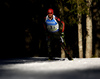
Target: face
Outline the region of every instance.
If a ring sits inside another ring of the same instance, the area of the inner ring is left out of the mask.
[[[48,17],[51,18],[53,17],[53,14],[52,13],[48,13]]]

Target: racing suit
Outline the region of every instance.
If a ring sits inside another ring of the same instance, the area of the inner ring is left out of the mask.
[[[71,59],[72,61],[72,57],[71,54],[67,51],[66,44],[64,38],[64,37],[65,23],[59,19],[59,18],[54,15],[53,16],[52,20],[47,19],[49,18],[47,14],[47,16],[45,18],[44,24],[43,24],[45,31],[47,44],[48,50],[49,58],[52,59],[52,44],[54,44],[54,40],[59,40],[61,46],[64,50],[66,54],[66,55],[70,61]]]

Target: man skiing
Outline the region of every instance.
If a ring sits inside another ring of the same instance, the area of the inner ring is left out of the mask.
[[[59,19],[59,18],[54,15],[54,10],[51,8],[49,8],[47,12],[47,16],[45,18],[44,24],[43,24],[45,31],[47,43],[48,49],[49,59],[53,59],[52,52],[52,45],[54,40],[59,40],[61,46],[64,50],[66,54],[66,55],[70,61],[71,59],[72,61],[72,57],[71,54],[67,51],[66,44],[64,38],[64,37],[65,23]]]

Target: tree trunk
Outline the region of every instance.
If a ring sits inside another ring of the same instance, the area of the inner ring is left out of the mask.
[[[88,10],[88,14],[86,16],[86,29],[87,33],[86,38],[86,50],[85,57],[87,58],[91,58],[92,56],[92,18],[90,8],[92,0],[86,0],[87,2],[88,9],[86,10]]]
[[[78,8],[77,6],[78,11],[78,16],[77,14],[78,20],[78,42],[79,54],[79,58],[83,58],[83,50],[82,37],[82,29],[81,18],[81,14],[79,12],[81,10],[79,10],[81,6],[79,6],[79,0],[77,0],[77,4]]]
[[[79,58],[83,58],[83,50],[82,37],[82,27],[81,23],[78,23],[78,41],[79,53]],[[79,20],[80,20],[80,19],[79,18]]]

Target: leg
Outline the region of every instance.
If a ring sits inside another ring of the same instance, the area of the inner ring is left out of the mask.
[[[66,45],[66,44],[63,38],[61,36],[61,46],[64,50],[66,54],[66,56],[67,56],[69,60],[73,60],[72,57],[71,53],[69,53],[67,48]]]
[[[53,59],[52,52],[51,44],[51,40],[49,39],[47,42],[48,52],[48,56],[50,60]]]

